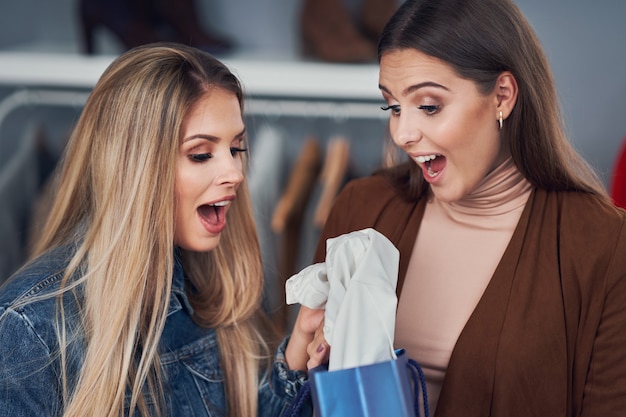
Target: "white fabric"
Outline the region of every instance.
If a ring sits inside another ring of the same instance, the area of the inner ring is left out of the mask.
[[[286,281],[286,303],[291,304],[297,303],[313,309],[325,308],[324,336],[331,347],[329,362],[329,370],[343,369],[396,359],[393,347],[396,308],[397,304],[396,289],[398,272],[399,252],[387,238],[373,229],[369,228],[346,234],[327,240],[326,257],[325,262],[311,265]]]

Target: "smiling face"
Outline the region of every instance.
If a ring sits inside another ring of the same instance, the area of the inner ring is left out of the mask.
[[[404,49],[385,53],[380,60],[379,86],[390,112],[389,129],[394,142],[410,156],[420,167],[436,198],[446,202],[457,202],[474,190],[484,177],[509,155],[508,148],[500,139],[497,120],[500,110],[507,117],[510,112],[507,85],[515,80],[507,73],[501,75],[492,94],[481,94],[474,82],[460,77],[449,64],[414,49]]]
[[[226,215],[230,204],[235,199],[238,187],[244,179],[242,154],[244,150],[245,128],[238,100],[235,95],[225,90],[216,88],[199,100],[189,113],[183,125],[183,136],[176,162],[176,176],[175,189],[176,195],[175,244],[187,250],[199,252],[210,251],[218,245],[221,231],[226,227]]]

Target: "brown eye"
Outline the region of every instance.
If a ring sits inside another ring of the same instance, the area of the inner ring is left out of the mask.
[[[418,109],[423,110],[426,114],[430,116],[435,114],[439,111],[440,107],[441,106],[435,105],[420,105],[419,107],[418,105]]]
[[[212,154],[208,153],[204,153],[200,154],[192,154],[188,155],[188,157],[191,161],[196,162],[204,162],[212,158]]]

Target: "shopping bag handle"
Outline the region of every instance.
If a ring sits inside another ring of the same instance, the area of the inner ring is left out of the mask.
[[[410,370],[413,381],[414,391],[414,401],[415,413],[416,417],[420,417],[419,402],[418,400],[419,396],[419,387],[421,387],[423,401],[424,413],[424,417],[430,417],[427,392],[426,381],[423,371],[418,363],[414,360],[409,358],[408,361],[408,365],[407,365]]]

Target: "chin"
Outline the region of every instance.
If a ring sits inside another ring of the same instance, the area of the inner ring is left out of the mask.
[[[200,238],[182,242],[176,244],[186,251],[193,252],[197,252],[201,253],[204,252],[208,252],[214,249],[218,246],[220,239],[220,235],[208,238]]]

